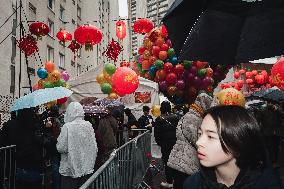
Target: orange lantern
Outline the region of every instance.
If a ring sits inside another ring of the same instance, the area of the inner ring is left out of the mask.
[[[126,24],[124,23],[125,22],[120,20],[116,22],[116,36],[121,40],[123,40],[125,38],[126,34]]]
[[[273,84],[283,91],[284,91],[284,58],[280,58],[273,66],[271,70],[271,73]]]

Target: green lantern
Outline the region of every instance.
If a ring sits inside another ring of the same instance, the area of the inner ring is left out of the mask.
[[[113,75],[115,73],[116,69],[115,65],[110,63],[106,63],[104,67],[105,70],[109,75]]]
[[[112,88],[111,84],[107,83],[103,83],[102,85],[101,83],[101,91],[105,94],[110,94],[112,92]]]

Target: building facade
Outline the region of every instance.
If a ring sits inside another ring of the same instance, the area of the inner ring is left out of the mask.
[[[10,95],[16,97],[21,96],[30,91],[28,75],[30,76],[31,84],[34,85],[38,79],[36,72],[39,67],[43,66],[46,61],[52,61],[57,65],[57,69],[62,70],[67,70],[72,78],[94,67],[99,64],[107,61],[102,54],[111,38],[115,38],[115,22],[111,21],[118,18],[117,1],[103,0],[13,0],[7,0],[0,8],[0,22],[1,26],[0,31],[1,35],[0,54],[2,64],[0,72],[1,83],[0,84],[1,90],[0,95]],[[93,51],[85,51],[84,47],[78,51],[77,57],[74,60],[74,54],[67,46],[57,40],[56,34],[61,28],[66,30],[73,34],[76,28],[83,24],[91,24],[96,26],[102,30],[103,34],[103,39],[101,43],[94,46]],[[50,27],[50,31],[48,35],[37,41],[39,51],[33,55],[28,57],[26,62],[24,55],[17,46],[16,42],[20,37],[20,22],[23,26],[21,37],[29,33],[29,25],[36,21],[40,21],[45,23]]]
[[[135,20],[139,19],[140,18],[148,18],[153,21],[156,27],[161,25],[163,16],[165,15],[168,9],[172,4],[175,0],[129,0],[128,5],[129,3],[129,17],[132,23],[133,24]],[[131,30],[129,38],[130,39],[131,55],[136,52],[137,52],[139,47],[142,45],[143,41],[143,35],[137,34],[135,33]],[[134,57],[132,55],[131,58],[133,61]]]

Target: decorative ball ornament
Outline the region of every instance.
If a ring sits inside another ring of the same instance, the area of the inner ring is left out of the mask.
[[[239,91],[233,88],[226,88],[228,89],[224,89],[217,93],[216,96],[221,106],[222,105],[236,105],[240,106],[245,107],[245,98],[243,94]]]
[[[113,75],[115,73],[116,69],[115,65],[110,63],[106,63],[104,67],[104,69],[109,75]]]
[[[97,82],[100,84],[107,82],[105,76],[104,78],[104,74],[103,73],[99,74],[96,78]]]
[[[103,83],[102,85],[101,83],[101,91],[105,94],[110,94],[112,92],[112,88],[111,84],[107,83]]]
[[[280,58],[273,66],[271,70],[271,75],[273,84],[279,88],[280,90],[284,91],[284,58]]]
[[[119,67],[113,75],[112,78],[112,85],[113,91],[117,93],[118,95],[122,96],[133,93],[138,88],[139,84],[138,75],[132,69],[125,67]]]
[[[47,78],[48,74],[47,70],[43,68],[39,68],[37,72],[38,77],[42,79],[43,79]]]
[[[112,92],[108,95],[109,100],[110,99],[115,100],[119,98],[119,97],[116,93]]]
[[[85,45],[85,50],[88,51],[92,51],[93,49],[93,45],[100,43],[102,39],[103,35],[101,31],[101,30],[94,26],[89,24],[85,25],[83,25],[78,27],[75,31],[74,34],[74,38],[79,44],[84,45]]]
[[[54,71],[55,67],[55,64],[53,62],[49,61],[48,60],[45,64],[45,70],[50,73]]]
[[[61,72],[61,78],[65,81],[67,82],[70,78],[70,76],[68,72],[64,70],[64,71]]]
[[[48,78],[49,81],[53,83],[55,83],[59,81],[61,77],[61,75],[59,71],[57,70],[52,71],[54,72],[49,73]]]

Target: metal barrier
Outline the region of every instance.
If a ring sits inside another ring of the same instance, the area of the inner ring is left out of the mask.
[[[15,182],[16,164],[16,157],[15,159],[16,151],[16,146],[14,145],[10,145],[12,146],[2,147],[0,149],[0,188],[7,189],[15,189]]]
[[[137,188],[142,181],[147,169],[150,165],[150,160],[147,154],[151,152],[151,135],[149,131],[147,131],[128,142],[113,152],[111,156],[107,162],[106,162],[90,177],[86,183],[79,188],[82,189],[126,189]]]

